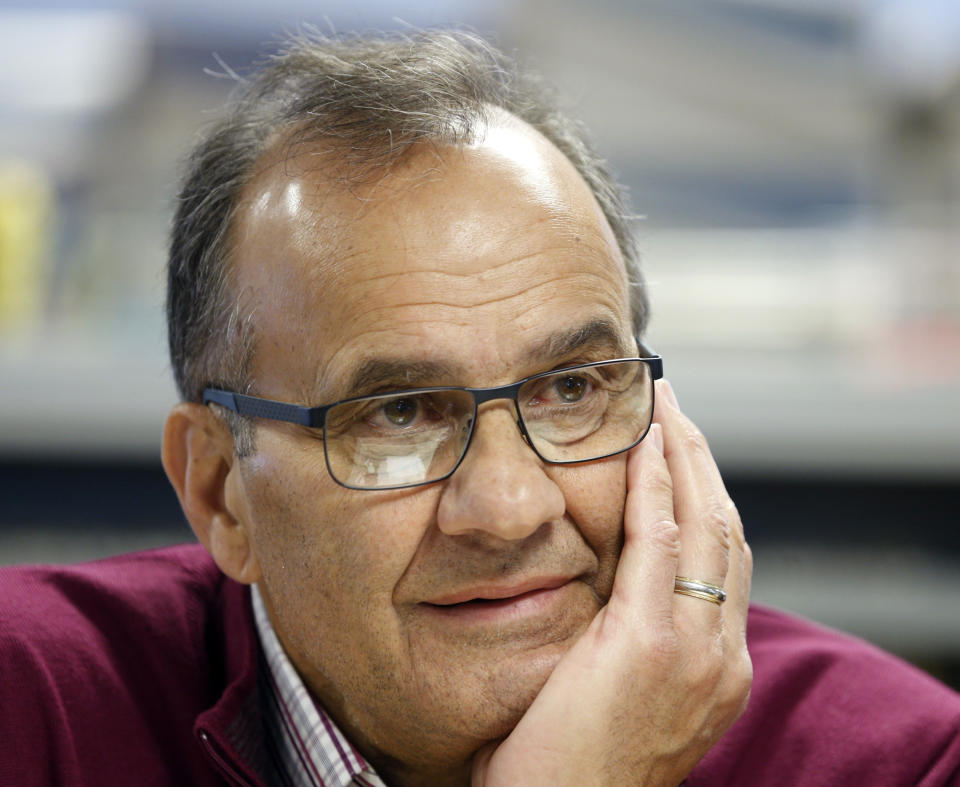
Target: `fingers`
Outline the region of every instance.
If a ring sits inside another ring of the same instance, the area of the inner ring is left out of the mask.
[[[628,488],[624,516],[624,543],[614,585],[610,608],[623,615],[631,615],[642,631],[655,622],[670,622],[672,617],[672,589],[680,551],[679,530],[675,522],[673,483],[663,453],[663,434],[660,424],[654,424],[645,440],[631,451],[627,464]]]
[[[749,592],[750,566],[739,515],[727,492],[706,440],[697,427],[681,412],[669,382],[657,383],[655,421],[663,427],[666,460],[674,485],[674,504],[679,531],[680,551],[677,574],[723,587],[728,595],[720,616],[708,601],[678,595],[674,602],[696,620],[695,625],[727,626],[728,620],[736,637],[743,628]]]
[[[628,456],[628,490],[624,520],[625,541],[612,598],[619,598],[636,617],[647,621],[677,618],[678,628],[688,634],[724,631],[730,642],[744,641],[752,562],[736,507],[728,495],[705,438],[696,426],[681,412],[668,382],[658,382],[655,415],[649,436]],[[720,586],[727,592],[727,601],[719,607],[706,600],[673,593],[673,578],[678,575]]]
[[[679,409],[669,383],[659,385],[655,418],[664,428],[665,455],[675,487],[675,507],[682,540],[679,574],[723,587],[728,567],[730,513],[727,504],[728,497],[705,439],[700,431]]]
[[[702,434],[680,410],[670,384],[664,381],[658,385],[655,419],[663,428],[666,459],[673,482],[680,546],[678,574],[722,586],[728,595],[721,606],[696,598],[674,594],[674,623],[683,641],[690,645],[697,642],[701,660],[705,658],[717,669],[713,700],[719,708],[725,708],[731,720],[740,714],[746,706],[752,675],[752,666],[746,646],[746,626],[752,569],[752,556],[745,542],[740,517],[726,490],[714,459]]]

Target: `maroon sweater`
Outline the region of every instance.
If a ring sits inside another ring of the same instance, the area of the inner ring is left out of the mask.
[[[0,569],[0,785],[177,785],[259,784],[264,762],[258,676],[259,651],[247,589],[225,578],[202,548],[194,544],[68,567],[12,567]],[[862,642],[768,609],[753,607],[747,635],[756,673],[749,709],[687,779],[689,787],[705,785],[960,785],[960,695],[906,664]]]

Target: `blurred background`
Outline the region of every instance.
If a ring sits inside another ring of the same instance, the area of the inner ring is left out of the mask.
[[[159,438],[165,413],[176,400],[166,355],[162,308],[166,233],[181,162],[198,131],[214,116],[233,85],[223,72],[246,67],[305,21],[328,31],[464,23],[517,51],[558,86],[632,195],[653,309],[649,343],[661,353],[682,404],[708,435],[757,555],[754,597],[869,638],[960,687],[960,6],[953,0],[600,0],[572,5],[545,0],[457,0],[445,3],[377,0],[188,2],[184,0],[77,2],[0,3],[0,563],[80,560],[192,537],[159,465]]]

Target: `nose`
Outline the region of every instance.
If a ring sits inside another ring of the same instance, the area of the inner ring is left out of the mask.
[[[565,500],[561,489],[544,471],[543,463],[523,439],[518,429],[511,406],[505,402],[491,403],[481,408],[470,446],[461,464],[445,485],[438,507],[438,525],[441,531],[449,535],[481,533],[505,540],[523,539],[536,531],[542,524],[560,519],[566,510]]]

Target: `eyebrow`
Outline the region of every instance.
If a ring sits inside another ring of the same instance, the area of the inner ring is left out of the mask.
[[[351,376],[345,397],[363,396],[381,387],[397,388],[416,387],[448,381],[464,373],[461,366],[441,361],[408,360],[391,358],[375,357],[363,361]],[[578,351],[591,350],[606,350],[613,357],[624,357],[631,352],[625,346],[620,332],[607,320],[596,319],[562,332],[553,334],[528,348],[524,355],[530,364],[541,364],[545,367],[563,360]]]
[[[621,334],[614,325],[605,320],[595,319],[566,331],[553,334],[543,341],[530,347],[525,355],[532,361],[546,359],[559,360],[578,351],[603,349],[612,353],[617,357],[624,357],[632,352],[625,345]]]
[[[351,397],[362,395],[384,385],[396,387],[420,387],[427,382],[454,378],[458,369],[446,363],[434,361],[420,361],[380,358],[370,358],[363,362],[356,370],[350,379],[347,396]]]

